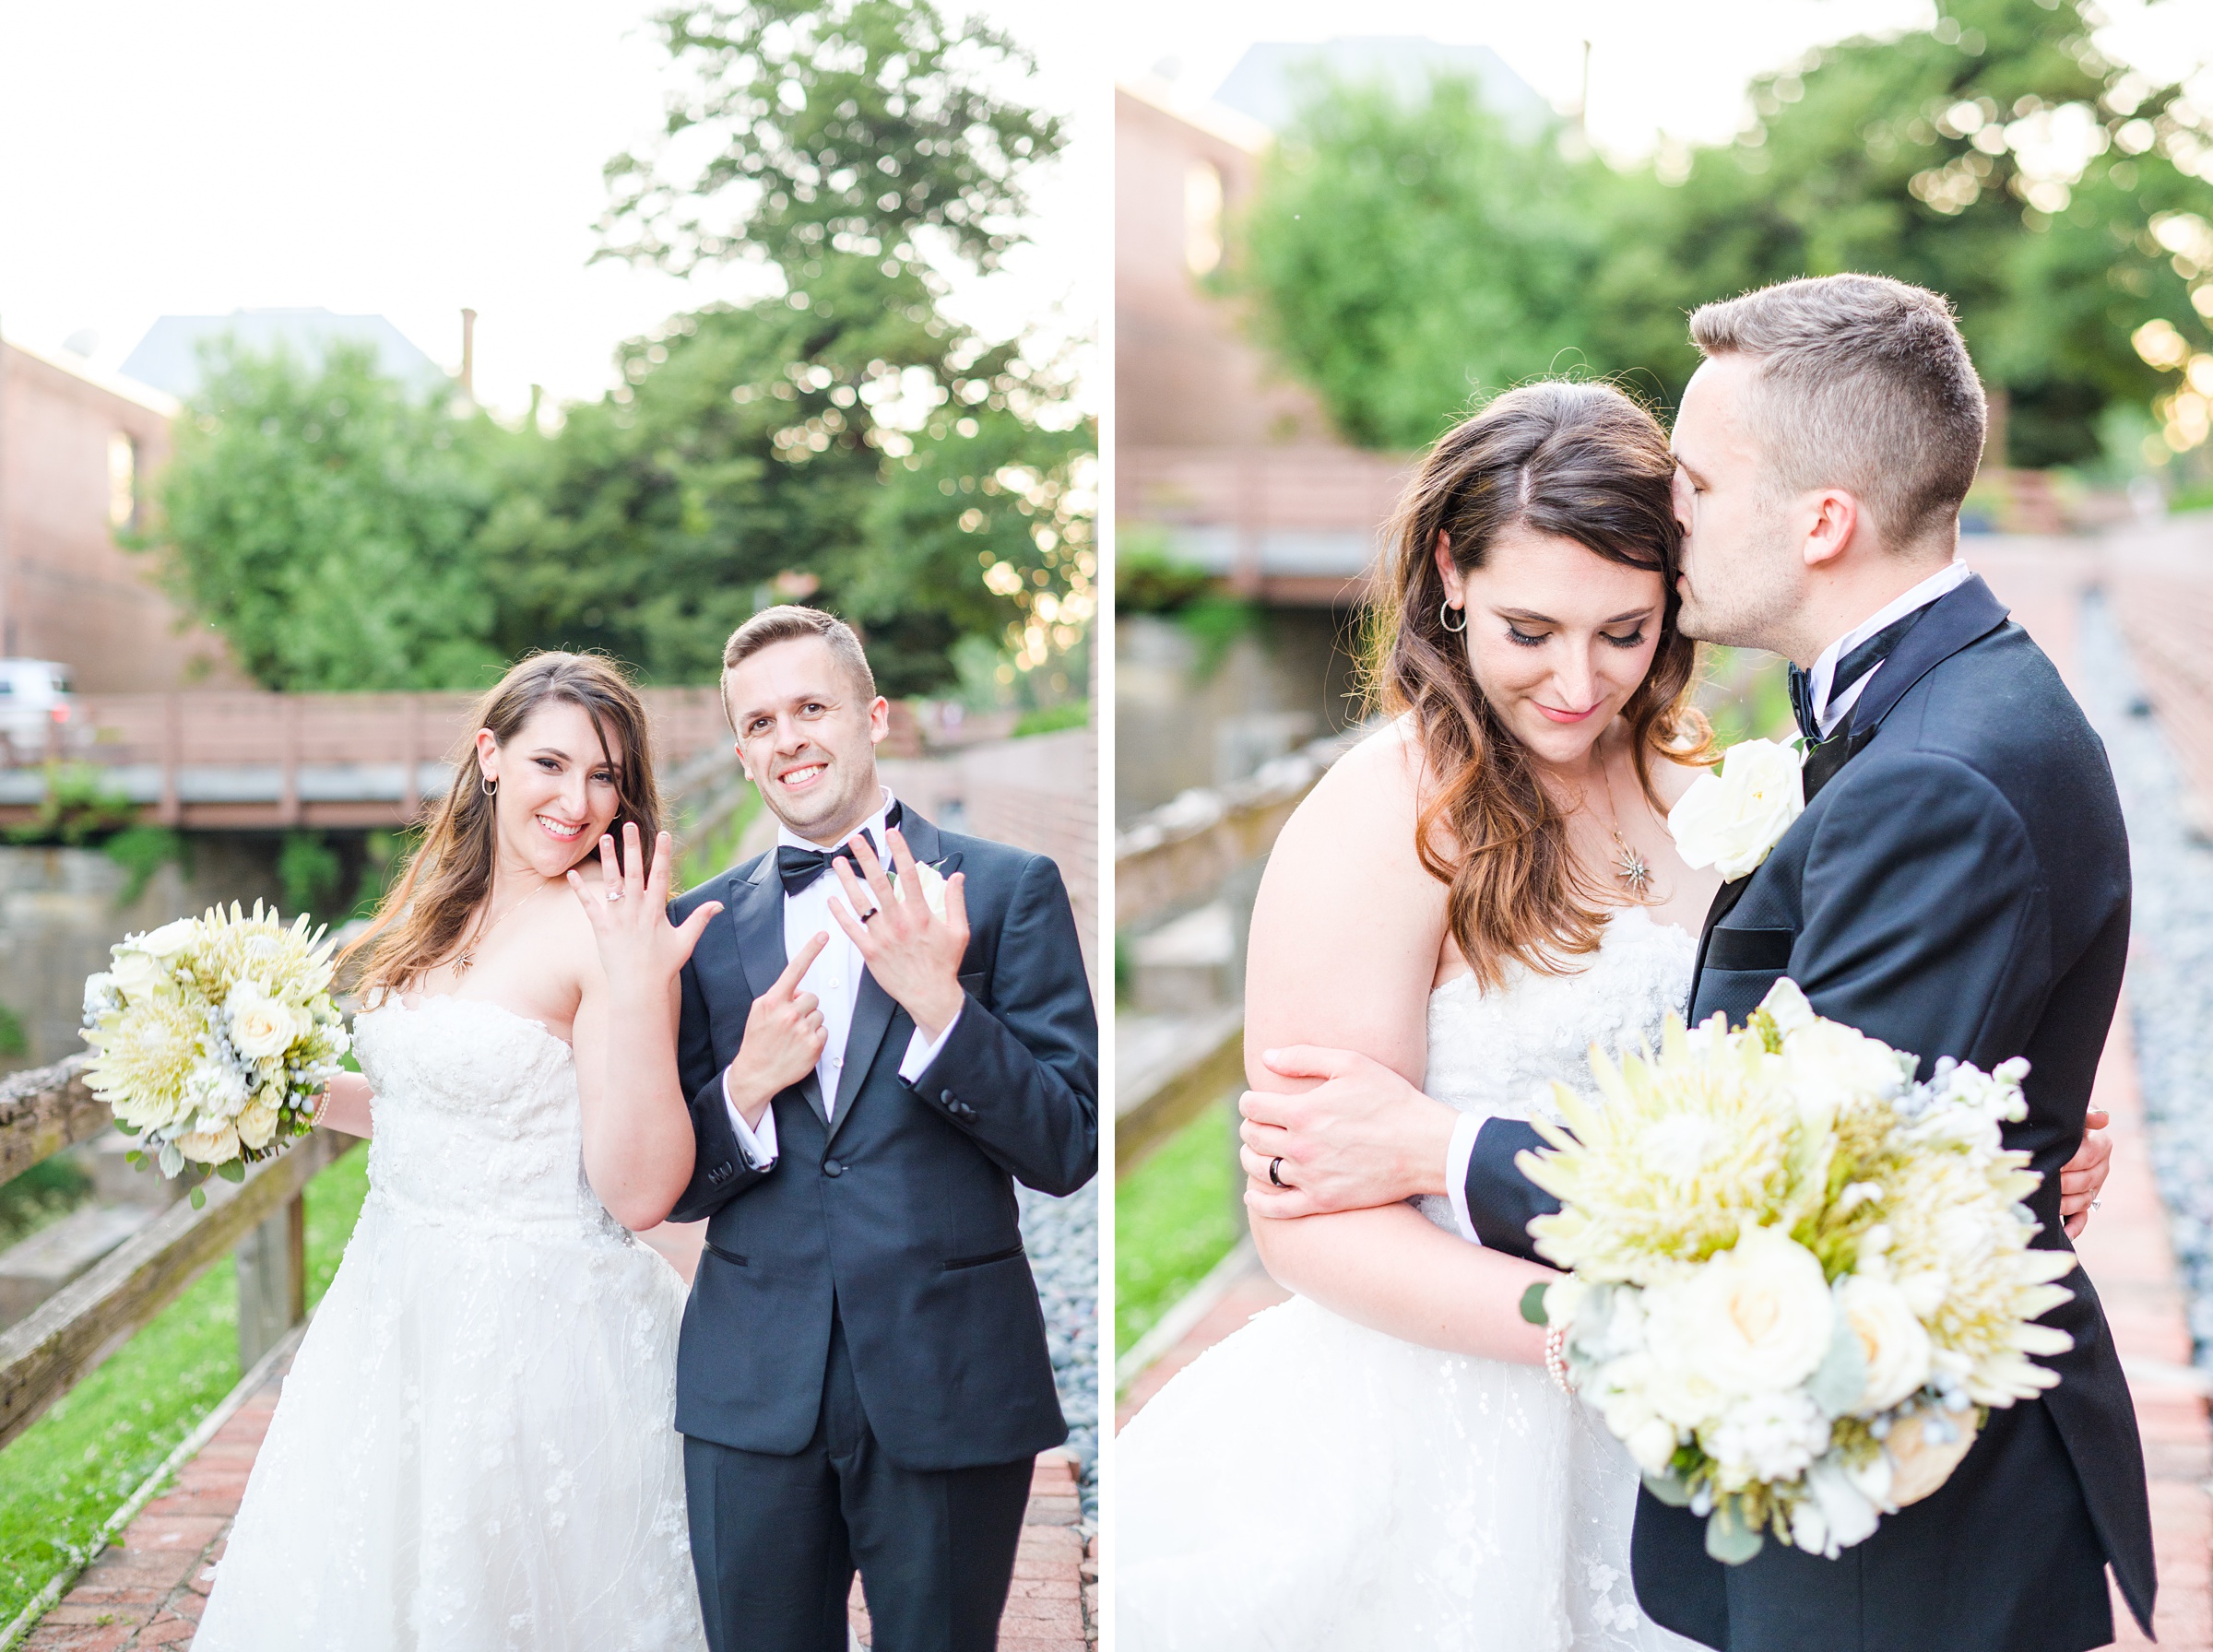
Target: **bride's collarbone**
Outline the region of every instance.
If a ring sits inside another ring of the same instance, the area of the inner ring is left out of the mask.
[[[538,1022],[563,1043],[573,1043],[574,1022],[581,1002],[584,982],[578,961],[596,955],[587,922],[573,909],[567,915],[556,910],[520,924],[502,926],[508,932],[483,937],[479,944],[465,944],[409,984],[402,998],[411,1006],[436,998],[486,1002],[522,1020]]]

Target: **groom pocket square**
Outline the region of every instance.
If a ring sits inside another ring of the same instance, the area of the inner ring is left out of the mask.
[[[1739,928],[1717,927],[1710,937],[1705,960],[1705,968],[1721,971],[1785,971],[1789,966],[1795,932],[1787,928]]]

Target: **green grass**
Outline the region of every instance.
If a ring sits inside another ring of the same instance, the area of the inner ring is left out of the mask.
[[[5,1250],[71,1212],[88,1200],[91,1193],[91,1180],[66,1157],[54,1157],[33,1166],[0,1187],[0,1250]]]
[[[83,1545],[238,1381],[235,1270],[226,1257],[0,1454],[0,1624],[11,1620],[64,1564],[70,1547]],[[312,1306],[327,1288],[366,1194],[366,1152],[355,1150],[317,1175],[307,1189],[308,1297]]]
[[[1226,1100],[1208,1109],[1117,1182],[1114,1198],[1116,1231],[1116,1351],[1123,1354],[1231,1249],[1243,1232],[1234,1201],[1241,1186],[1235,1157],[1233,1108]]]

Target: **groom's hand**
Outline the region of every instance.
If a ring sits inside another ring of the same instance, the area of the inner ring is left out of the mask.
[[[750,1128],[756,1128],[776,1093],[801,1081],[819,1064],[827,1035],[815,994],[799,992],[799,985],[827,942],[827,934],[818,932],[804,945],[769,988],[752,1001],[739,1049],[725,1074],[726,1094],[738,1107]]]
[[[1249,1180],[1244,1201],[1254,1215],[1288,1218],[1391,1204],[1421,1194],[1444,1194],[1446,1163],[1457,1115],[1381,1064],[1354,1052],[1305,1046],[1263,1052],[1262,1065],[1282,1078],[1323,1080],[1301,1094],[1248,1092],[1241,1097],[1241,1162]],[[1269,1174],[1280,1158],[1275,1181]]]
[[[898,873],[895,886],[864,836],[852,844],[866,884],[842,857],[833,863],[846,899],[829,901],[832,915],[853,941],[870,974],[888,995],[906,1011],[926,1040],[934,1042],[958,1013],[964,997],[957,974],[969,940],[962,873],[943,880],[943,915],[930,911],[921,875],[902,833],[893,828],[885,836]]]

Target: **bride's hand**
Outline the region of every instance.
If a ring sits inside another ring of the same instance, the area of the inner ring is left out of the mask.
[[[2112,1142],[2106,1131],[2111,1116],[2101,1109],[2091,1107],[2085,1117],[2086,1131],[2077,1153],[2063,1169],[2061,1177],[2063,1226],[2069,1237],[2078,1237],[2087,1226],[2093,1204],[2098,1198],[2110,1169]]]
[[[669,923],[667,911],[672,844],[669,832],[658,833],[651,866],[647,866],[635,822],[625,824],[623,849],[619,858],[612,836],[603,835],[598,843],[603,882],[598,892],[590,891],[576,869],[565,875],[593,927],[601,963],[612,985],[622,986],[666,986],[679,973],[708,923],[724,908],[719,901],[704,902],[680,926]]]
[[[1344,1050],[1296,1046],[1262,1053],[1261,1065],[1284,1079],[1322,1081],[1299,1094],[1247,1091],[1241,1099],[1241,1162],[1249,1180],[1244,1202],[1259,1217],[1289,1218],[1387,1205],[1424,1193],[1444,1193],[1447,1160],[1457,1114],[1423,1093],[1391,1068],[1365,1056]]]

